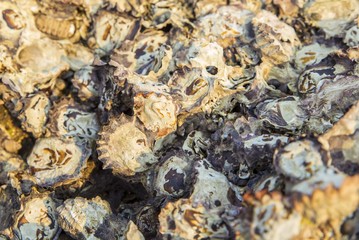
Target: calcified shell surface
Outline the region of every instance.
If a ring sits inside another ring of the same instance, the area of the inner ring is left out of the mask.
[[[127,240],[260,239],[264,240],[301,239],[359,239],[359,0],[0,0],[0,239],[72,239]]]

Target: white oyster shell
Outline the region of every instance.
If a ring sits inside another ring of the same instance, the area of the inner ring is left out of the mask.
[[[18,117],[22,121],[22,125],[23,129],[27,131],[32,133],[36,138],[41,137],[45,129],[45,125],[48,118],[48,114],[50,107],[50,101],[44,93],[40,92],[40,93],[27,97],[24,101],[24,105],[25,105],[23,110]]]
[[[42,40],[37,40],[29,44],[25,44],[20,47],[19,48],[16,55],[16,61],[20,66],[20,70],[16,72],[7,72],[0,74],[4,83],[11,87],[11,89],[23,95],[34,92],[38,89],[51,88],[54,86],[56,78],[64,71],[69,69],[69,65],[61,59],[66,55],[66,54],[63,48],[56,42],[44,39]]]
[[[37,140],[37,141],[32,151],[27,160],[27,162],[35,178],[38,185],[46,187],[60,183],[65,180],[69,180],[81,177],[81,171],[86,165],[87,160],[90,154],[90,150],[85,146],[77,145],[74,139],[52,137],[50,138],[44,138]]]
[[[241,196],[238,187],[237,187],[229,182],[226,176],[219,172],[218,172],[211,168],[209,162],[200,160],[195,168],[197,174],[195,178],[193,187],[193,191],[190,197],[193,203],[197,203],[209,208],[215,208],[220,206],[224,206],[233,204],[241,199]],[[229,199],[229,196],[232,196],[232,199]]]
[[[96,15],[94,23],[94,36],[97,46],[97,48],[102,49],[103,53],[107,53],[116,48],[120,46],[123,41],[127,38],[132,38],[136,35],[139,28],[138,20],[128,15],[121,15],[114,12],[106,11],[101,9]]]
[[[106,216],[110,215],[112,212],[108,203],[99,197],[91,199],[86,199],[81,197],[77,197],[73,199],[68,199],[60,206],[56,209],[58,214],[58,222],[62,229],[72,237],[76,239],[91,239],[95,240],[100,238],[95,237],[94,234],[98,228],[103,222]]]
[[[109,126],[104,126],[99,134],[100,138],[97,143],[98,145],[99,158],[104,164],[105,169],[109,168],[113,170],[113,172],[122,175],[133,175],[136,173],[146,171],[152,164],[156,162],[156,158],[152,152],[151,145],[145,133],[138,128],[134,119],[130,119],[124,115],[121,115],[119,119],[112,119]]]
[[[359,28],[358,24],[355,25],[351,27],[351,28],[347,30],[343,41],[350,47],[355,47],[359,46]]]
[[[188,199],[181,199],[175,202],[170,202],[163,208],[161,210],[159,217],[160,226],[159,231],[166,237],[172,239],[202,239],[207,238],[222,239],[226,239],[229,234],[227,229],[218,211],[206,209],[203,205],[194,203]]]
[[[322,156],[315,143],[309,140],[303,140],[290,143],[274,155],[274,163],[277,171],[287,177],[292,178],[297,180],[301,180],[306,179],[316,174],[320,169],[325,168],[325,164],[322,159]]]
[[[177,119],[176,115],[177,111],[177,107],[173,101],[171,96],[162,94],[150,93],[137,93],[134,99],[134,113],[138,118],[144,125],[146,129],[155,133],[157,138],[163,137],[176,130],[177,128]]]
[[[50,240],[56,238],[57,234],[59,234],[60,229],[57,220],[56,203],[49,194],[43,193],[45,194],[32,195],[24,199],[21,208],[19,212],[15,218],[14,229],[14,235],[19,239],[39,239]]]

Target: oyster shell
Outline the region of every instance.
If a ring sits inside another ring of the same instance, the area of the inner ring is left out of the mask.
[[[21,206],[20,211],[16,214],[15,221],[13,229],[16,239],[44,239],[49,240],[57,237],[61,230],[58,225],[56,208],[57,204],[52,197],[50,193],[33,193],[29,196],[21,199]]]
[[[132,40],[136,35],[139,28],[139,20],[125,14],[120,14],[104,10],[101,10],[97,12],[94,20],[95,24],[93,29],[94,33],[94,38],[96,43],[95,47],[99,50],[101,50],[101,54],[105,54],[110,52],[114,49],[120,46],[124,40],[128,39]]]
[[[315,143],[309,140],[303,140],[290,143],[283,148],[276,152],[274,157],[274,164],[278,172],[290,178],[298,180],[302,180],[310,177],[316,174],[320,170],[326,167],[325,159],[321,159],[323,154]]]
[[[304,15],[307,22],[314,26],[322,29],[325,33],[326,37],[330,37],[343,35],[345,28],[358,16],[359,12],[359,5],[358,1],[354,0],[331,1],[321,0],[315,0],[313,1],[309,1],[304,7]]]
[[[95,140],[100,127],[95,113],[89,112],[84,109],[77,104],[70,100],[65,99],[55,106],[51,115],[52,119],[50,125],[51,131],[58,136],[75,137],[80,139],[89,140]]]
[[[25,19],[16,3],[9,1],[5,0],[1,2],[0,10],[1,14],[0,21],[0,43],[5,45],[11,48],[17,47],[22,32],[26,25]]]
[[[256,15],[256,16],[252,21],[256,37],[256,43],[258,48],[260,48],[263,55],[267,59],[275,64],[281,64],[287,62],[291,60],[295,52],[296,48],[300,46],[300,42],[298,38],[294,29],[290,26],[281,21],[273,14],[267,11],[263,10]]]
[[[100,138],[97,142],[98,146],[97,149],[99,156],[99,160],[103,162],[105,169],[109,168],[116,174],[129,176],[134,175],[137,173],[145,171],[149,169],[151,165],[157,161],[151,149],[151,143],[143,130],[137,126],[135,119],[122,114],[119,119],[111,118],[108,126],[104,126],[99,133]],[[132,136],[129,140],[128,136]]]
[[[47,39],[37,40],[29,44],[22,44],[17,51],[16,60],[20,67],[19,71],[13,72],[5,72],[0,75],[4,83],[11,87],[12,90],[18,92],[23,96],[28,93],[32,93],[39,89],[50,88],[54,87],[56,78],[64,71],[69,69],[69,65],[61,59],[66,55],[66,54],[63,48],[56,42]]]
[[[359,154],[358,149],[356,146],[359,140],[358,130],[359,124],[359,102],[358,102],[352,106],[352,107],[329,131],[319,137],[318,140],[323,146],[330,154],[333,160],[333,165],[337,167],[341,170],[350,175],[357,174],[359,170],[359,163],[358,159]]]
[[[190,169],[190,164],[185,157],[172,156],[168,158],[165,162],[158,167],[156,175],[157,175],[154,182],[155,188],[159,195],[165,195],[175,197],[179,197],[183,196],[186,190],[188,190],[188,186]]]
[[[155,133],[157,138],[163,137],[176,130],[177,126],[177,120],[176,115],[177,111],[177,107],[172,99],[170,95],[159,94],[155,93],[137,93],[134,97],[134,113],[143,124],[147,130]]]
[[[36,184],[43,187],[54,186],[61,184],[67,181],[71,181],[73,179],[79,179],[83,175],[82,171],[86,166],[87,159],[88,159],[91,152],[87,147],[87,146],[76,143],[74,139],[69,139],[57,137],[51,137],[49,138],[44,138],[37,140],[33,149],[27,160],[30,170],[36,180]]]
[[[24,102],[24,106],[18,117],[22,122],[22,127],[25,131],[30,132],[37,138],[42,136],[45,130],[45,125],[48,119],[48,114],[50,107],[50,101],[44,93],[40,92],[40,93],[28,96],[28,97],[22,100]]]
[[[100,239],[95,237],[95,233],[98,228],[104,221],[106,217],[112,214],[109,204],[104,199],[103,201],[100,197],[96,197],[92,199],[87,199],[79,197],[72,199],[68,199],[60,206],[56,210],[58,216],[57,220],[61,228],[68,234],[72,237],[76,239]]]

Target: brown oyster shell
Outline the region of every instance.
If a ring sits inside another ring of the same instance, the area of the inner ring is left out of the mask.
[[[252,21],[255,29],[257,47],[261,49],[262,54],[268,59],[275,64],[279,64],[284,63],[290,61],[293,56],[295,52],[296,47],[300,46],[300,42],[296,34],[296,33],[292,27],[282,22],[273,14],[264,10],[259,13],[256,16]]]
[[[100,138],[97,142],[97,150],[99,154],[99,160],[103,162],[105,169],[112,169],[115,174],[130,176],[148,170],[151,165],[156,162],[156,158],[152,152],[151,147],[152,149],[151,143],[143,130],[140,129],[135,119],[122,114],[119,119],[111,118],[108,126],[104,126],[99,133]]]
[[[359,102],[358,102],[352,106],[352,107],[330,130],[317,139],[330,154],[333,160],[333,165],[337,167],[343,171],[351,175],[357,173],[358,173],[359,161],[359,154],[357,146],[359,139],[358,131],[359,123]]]

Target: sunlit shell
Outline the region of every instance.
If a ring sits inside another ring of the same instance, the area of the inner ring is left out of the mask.
[[[39,239],[50,240],[56,237],[60,230],[57,220],[57,215],[56,211],[57,204],[48,193],[34,193],[27,198],[22,199],[22,203],[20,211],[16,214],[14,226],[14,234],[17,239]]]
[[[114,0],[109,0],[105,2],[107,2],[111,5],[109,6],[115,7],[117,11],[122,13],[123,12],[129,13],[133,16],[136,17],[140,17],[144,15],[148,12],[149,8],[149,3],[150,5],[151,1],[145,0],[126,0],[122,1]],[[104,1],[102,0],[97,0],[100,1]]]
[[[48,117],[48,112],[50,108],[50,101],[47,96],[43,93],[39,93],[28,97],[23,100],[24,104],[24,109],[20,113],[18,117],[22,122],[22,126],[24,130],[31,133],[36,137],[40,137],[43,133],[45,129],[44,127]]]
[[[160,226],[159,231],[168,239],[199,239],[210,238],[225,239],[229,237],[229,232],[226,225],[223,222],[218,211],[211,211],[207,209],[201,204],[197,204],[188,199],[181,199],[175,202],[170,202],[163,208],[162,208],[159,216]]]
[[[95,140],[97,137],[97,133],[100,129],[96,114],[92,112],[89,112],[82,108],[77,104],[70,100],[64,100],[57,105],[55,105],[51,116],[52,117],[50,127],[52,132],[58,136],[62,136],[75,137],[82,139],[89,140]]]
[[[327,37],[342,36],[346,27],[358,16],[359,12],[359,2],[355,0],[328,1],[326,0],[315,0],[313,1],[309,1],[304,7],[304,15],[307,21],[312,25],[320,28],[325,32]]]
[[[333,127],[326,133],[318,138],[318,141],[320,141],[325,149],[330,152],[333,160],[333,165],[337,167],[341,170],[349,174],[357,174],[359,170],[359,153],[357,145],[359,141],[359,134],[358,130],[359,126],[359,103],[356,103]]]
[[[81,172],[86,166],[86,162],[90,154],[90,150],[85,146],[77,144],[74,139],[58,138],[52,137],[50,138],[46,138],[38,139],[31,153],[27,159],[27,162],[31,171],[36,179],[36,183],[40,186],[46,187],[55,185],[67,180],[69,180],[81,178],[82,172]]]
[[[155,133],[157,138],[163,137],[176,130],[177,126],[177,120],[176,115],[177,111],[177,107],[174,103],[171,96],[162,94],[150,93],[139,93],[134,96],[134,113],[138,118],[144,125],[146,129]]]
[[[100,49],[105,53],[107,53],[121,45],[123,41],[127,39],[132,40],[136,35],[139,28],[139,20],[127,15],[122,14],[122,15],[107,11],[101,10],[96,14],[94,28],[94,35],[96,43],[96,47]]]
[[[11,1],[5,0],[1,2],[0,11],[0,43],[4,44],[11,48],[16,47],[22,31],[26,25],[25,20],[20,11],[17,5]]]
[[[244,40],[242,41],[248,41],[251,39],[249,31],[251,31],[250,23],[254,15],[251,11],[245,10],[243,8],[235,6],[224,6],[219,8],[218,8],[216,12],[211,14],[206,15],[198,19],[196,25],[197,25],[200,36],[211,39],[211,38],[216,39],[219,44],[224,48],[236,41],[234,38],[239,38]],[[207,7],[211,5],[207,5]]]
[[[295,52],[296,47],[300,46],[300,42],[293,28],[285,23],[280,21],[275,15],[267,11],[264,10],[259,13],[256,16],[252,21],[253,22],[256,38],[256,42],[257,46],[261,51],[263,55],[275,64],[279,64],[284,63],[290,61],[293,56]]]
[[[347,109],[354,103],[359,99],[358,87],[359,81],[358,82],[359,77],[355,76],[340,76],[340,74],[337,78],[325,81],[324,81],[316,87],[315,92],[302,100],[300,104],[302,109],[305,109],[307,113],[316,118],[321,117],[325,115],[333,122],[337,122],[344,114],[346,109]]]
[[[316,174],[316,172],[325,167],[325,163],[326,159],[322,159],[322,155],[318,146],[313,142],[309,140],[303,140],[290,143],[283,148],[276,152],[274,158],[274,163],[277,171],[287,177],[292,178],[298,180],[302,180],[310,177]]]
[[[69,68],[69,65],[61,59],[66,55],[66,54],[63,48],[58,44],[49,40],[38,40],[28,45],[23,45],[17,50],[16,59],[17,62],[20,66],[20,71],[11,73],[7,72],[0,74],[4,83],[11,87],[15,91],[23,95],[27,93],[31,93],[39,89],[49,88],[53,87],[56,79],[61,73]]]
[[[186,24],[192,24],[188,19],[192,15],[190,10],[184,6],[184,5],[181,1],[165,0],[151,0],[148,8],[149,10],[146,15],[144,19],[145,19],[142,23],[146,28],[150,28],[154,27],[160,29],[165,27],[170,24],[175,26],[182,27]]]
[[[73,199],[68,199],[60,206],[56,210],[58,214],[58,222],[61,228],[68,234],[72,237],[76,239],[100,239],[94,236],[94,235],[99,226],[102,224],[106,216],[112,214],[109,204],[105,201],[98,197],[91,199],[86,199],[81,197],[77,197]]]
[[[2,105],[0,105],[0,143],[2,148],[9,152],[16,153],[22,147],[21,144],[22,140],[24,140],[27,136],[27,134],[20,129],[20,128],[15,125],[9,113],[6,108]]]
[[[20,171],[25,169],[26,165],[25,161],[19,156],[15,154],[7,153],[4,149],[0,148],[0,185],[9,183],[8,182],[8,173],[12,171]]]
[[[146,171],[152,164],[156,162],[156,158],[152,152],[151,147],[151,143],[144,132],[137,125],[135,119],[132,119],[123,114],[118,119],[112,118],[108,126],[104,126],[99,133],[100,137],[97,143],[98,145],[99,160],[103,162],[105,169],[111,169],[117,174],[130,176],[140,172]]]
[[[334,186],[327,186],[322,189],[315,189],[310,196],[296,193],[285,196],[277,192],[267,194],[263,192],[254,196],[246,195],[244,199],[251,209],[253,221],[251,224],[251,234],[253,239],[262,239],[267,236],[271,239],[282,238],[287,235],[289,237],[284,239],[306,239],[310,238],[317,239],[330,233],[334,237],[340,237],[340,229],[343,219],[350,214],[357,208],[358,200],[358,194],[351,194],[358,191],[358,185],[359,177],[347,177],[339,185]]]
[[[341,58],[334,56],[333,57],[329,56],[330,57],[325,58],[320,62],[314,65],[309,66],[302,72],[298,78],[297,87],[299,93],[303,94],[311,92],[316,92],[317,86],[321,86],[327,82],[330,83],[334,79],[338,79],[346,75],[351,75],[354,67],[352,62],[345,58]]]

